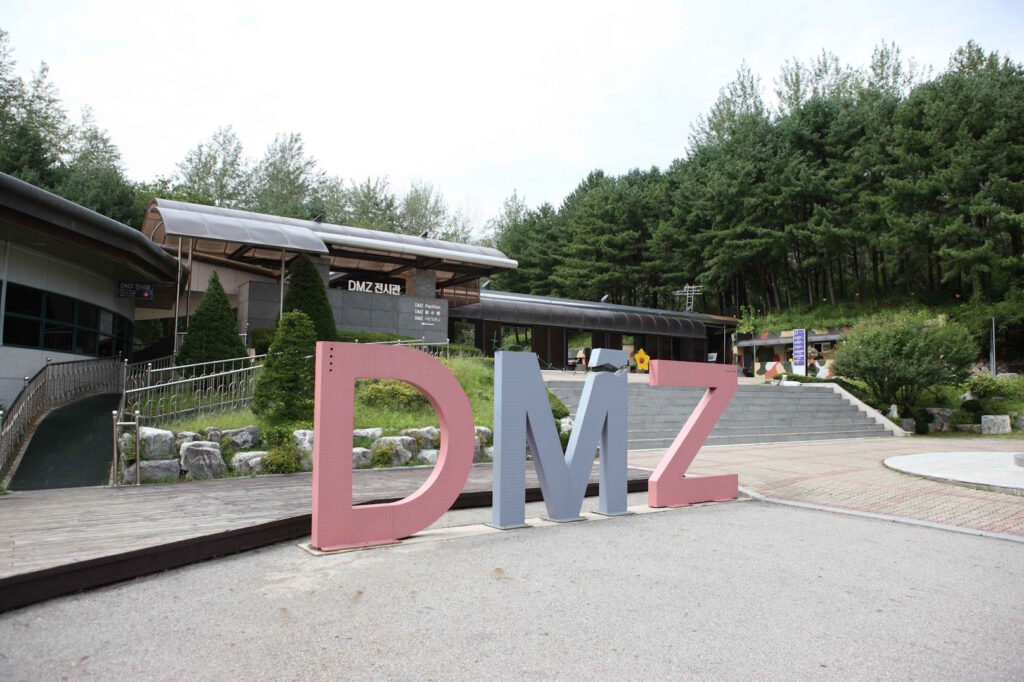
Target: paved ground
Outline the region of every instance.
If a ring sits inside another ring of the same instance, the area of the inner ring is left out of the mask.
[[[98,395],[69,404],[48,413],[37,427],[9,486],[13,490],[31,490],[77,486],[107,485],[109,479],[112,457],[113,439],[110,415],[112,410],[117,408],[120,395]]]
[[[512,531],[472,534],[441,542],[424,542],[318,557],[288,543],[0,615],[0,679],[119,679],[576,679],[1020,679],[1024,673],[1024,544],[747,501]],[[468,510],[446,515],[445,524],[485,521],[489,510]],[[532,504],[529,517],[542,513]]]
[[[1024,457],[1024,454],[1004,452],[964,451],[941,451],[889,457],[884,460],[885,466],[893,470],[946,482],[950,482],[983,489],[987,487],[1018,495],[1024,495],[1024,463],[1016,465],[1015,456]],[[1021,442],[1020,453],[1024,453],[1024,443]]]
[[[691,473],[738,473],[741,486],[768,497],[912,519],[1006,534],[1024,536],[1024,497],[963,487],[893,471],[883,465],[881,460],[896,455],[943,451],[989,451],[1020,452],[1024,447],[1024,441],[980,438],[911,438],[903,438],[709,447],[702,449],[691,468]],[[630,466],[654,468],[662,456],[662,451],[634,451],[629,454]]]

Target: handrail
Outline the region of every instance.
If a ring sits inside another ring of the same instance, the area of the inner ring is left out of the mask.
[[[26,377],[24,386],[0,420],[0,479],[6,483],[13,474],[14,466],[25,436],[43,414],[70,402],[101,393],[116,393],[123,385],[123,373],[124,363],[118,358],[71,361],[55,363],[49,362],[30,378]]]

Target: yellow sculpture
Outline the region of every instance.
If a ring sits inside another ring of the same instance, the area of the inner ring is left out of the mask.
[[[637,372],[647,372],[649,369],[649,364],[650,358],[641,347],[635,354],[634,357],[636,364]]]

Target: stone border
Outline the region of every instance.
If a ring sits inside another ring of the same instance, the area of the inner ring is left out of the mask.
[[[810,384],[815,386],[820,385],[829,387],[835,392],[847,399],[878,424],[880,424],[895,436],[902,437],[909,437],[915,434],[906,431],[892,422],[884,415],[865,403],[838,384],[830,382]]]

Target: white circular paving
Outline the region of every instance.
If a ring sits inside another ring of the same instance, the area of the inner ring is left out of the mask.
[[[891,457],[884,460],[884,465],[894,470],[937,480],[968,485],[974,487],[994,488],[1000,491],[1024,496],[1024,466],[1017,465],[1016,461],[1024,460],[1024,453],[1000,452],[962,452],[933,452]]]

